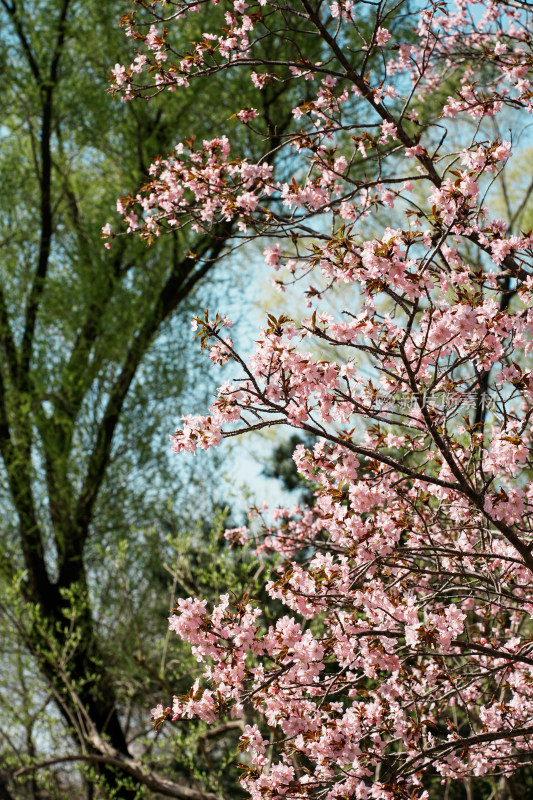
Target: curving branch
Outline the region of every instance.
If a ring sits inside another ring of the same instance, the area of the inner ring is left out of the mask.
[[[166,797],[176,798],[180,800],[220,800],[219,796],[209,792],[204,792],[184,785],[178,784],[151,770],[147,770],[138,760],[122,756],[104,743],[102,743],[107,751],[105,754],[75,754],[56,757],[18,769],[14,774],[14,778],[19,778],[23,776],[48,767],[63,763],[70,763],[81,762],[105,765],[119,770],[132,777],[148,789]]]

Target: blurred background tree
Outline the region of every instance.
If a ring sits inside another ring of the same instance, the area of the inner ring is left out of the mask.
[[[99,231],[112,218],[116,198],[143,185],[150,161],[193,130],[198,137],[216,135],[220,119],[229,119],[241,106],[265,104],[267,145],[276,143],[277,127],[287,125],[292,105],[283,86],[261,94],[236,74],[234,85],[214,77],[199,98],[195,92],[123,105],[106,93],[112,64],[131,60],[130,43],[116,23],[129,8],[87,0],[0,0],[0,55],[3,78],[0,88],[0,161],[4,188],[0,197],[0,512],[0,673],[0,798],[174,796],[194,800],[220,790],[228,774],[228,752],[240,734],[231,722],[214,736],[196,726],[166,748],[163,736],[149,733],[149,706],[168,693],[162,677],[164,664],[172,663],[175,689],[188,683],[196,662],[172,640],[162,642],[166,616],[178,596],[253,587],[257,565],[227,549],[220,538],[225,516],[213,492],[210,469],[203,460],[201,475],[168,457],[167,437],[186,391],[194,387],[194,402],[201,403],[208,386],[188,340],[191,310],[245,288],[249,280],[236,258],[220,263],[229,250],[232,224],[223,225],[209,235],[178,233],[151,250],[131,237],[117,238],[106,252]],[[234,144],[251,152],[246,127],[232,120]],[[178,30],[186,42],[195,37],[194,19]],[[276,122],[270,123],[270,106],[276,104]]]

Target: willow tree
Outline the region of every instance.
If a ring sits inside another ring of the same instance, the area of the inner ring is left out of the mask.
[[[143,786],[170,796],[198,798],[202,792],[157,775],[129,751],[123,696],[114,675],[122,657],[112,645],[118,630],[103,624],[105,602],[118,601],[106,592],[112,578],[100,552],[112,538],[165,516],[164,501],[172,491],[185,506],[191,499],[175,475],[168,484],[168,461],[158,444],[169,423],[154,388],[164,382],[175,398],[183,386],[186,367],[180,349],[179,318],[199,287],[213,286],[214,268],[229,249],[234,223],[221,223],[209,234],[185,230],[168,237],[157,251],[126,237],[104,249],[100,229],[113,216],[116,197],[145,181],[149,162],[174,144],[185,120],[194,119],[198,134],[211,132],[211,109],[231,113],[229,94],[236,92],[251,104],[260,102],[267,121],[262,134],[275,150],[278,124],[285,125],[287,113],[279,114],[283,85],[260,97],[246,82],[213,80],[200,100],[191,92],[170,103],[122,104],[107,93],[110,69],[128,45],[116,23],[121,10],[79,0],[0,0],[3,79],[0,89],[0,161],[3,177],[0,216],[1,275],[0,286],[0,450],[2,458],[0,541],[3,631],[11,631],[5,665],[19,665],[22,684],[37,666],[39,678],[30,705],[51,701],[73,744],[71,758],[96,770],[94,781],[126,798],[135,796]],[[161,543],[132,542],[127,584],[138,579],[139,560]],[[38,749],[28,716],[25,754],[31,762]],[[1,724],[7,738],[20,709],[4,696],[14,715]],[[247,128],[234,121],[243,152],[249,147]],[[180,38],[198,35],[194,20],[179,31]],[[7,798],[14,791],[7,774],[0,788]],[[159,680],[152,663],[143,663],[141,671]],[[25,788],[37,798],[40,788],[35,781]],[[277,121],[270,120],[269,109],[276,101]]]

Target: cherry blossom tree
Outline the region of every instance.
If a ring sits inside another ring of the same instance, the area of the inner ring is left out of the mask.
[[[230,371],[206,416],[188,417],[171,439],[176,453],[217,446],[226,438],[282,424],[303,430],[316,442],[293,453],[300,473],[316,485],[314,505],[259,513],[252,526],[226,532],[233,546],[254,546],[259,554],[278,554],[277,578],[266,589],[286,609],[271,626],[253,599],[223,596],[214,608],[197,598],[180,601],[169,627],[192,645],[202,671],[189,693],[152,709],[155,725],[195,716],[209,722],[226,713],[245,718],[242,785],[253,798],[427,798],[432,775],[444,781],[487,775],[506,777],[533,759],[533,565],[531,428],[533,377],[527,361],[533,344],[533,235],[525,229],[532,186],[520,174],[511,187],[507,177],[512,162],[527,153],[532,97],[530,78],[533,63],[530,4],[521,0],[436,2],[323,0],[222,0],[219,29],[204,30],[185,52],[174,49],[172,32],[186,14],[203,14],[205,2],[138,2],[123,22],[138,49],[132,64],[114,68],[114,88],[126,100],[200,84],[219,70],[246,70],[259,95],[290,82],[301,89],[291,123],[279,132],[277,167],[267,146],[259,161],[231,153],[231,125],[247,125],[252,137],[267,139],[270,124],[253,108],[235,108],[235,119],[210,140],[188,139],[152,164],[150,182],[135,195],[118,201],[128,227],[150,242],[168,231],[187,228],[214,233],[229,220],[237,222],[236,247],[258,238],[277,285],[291,300],[289,313],[269,315],[250,358],[238,351],[226,330],[232,323],[222,314],[199,314],[192,323],[212,361]],[[105,228],[106,242],[120,234]]]

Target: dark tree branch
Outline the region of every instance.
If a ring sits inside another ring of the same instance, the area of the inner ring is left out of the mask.
[[[8,312],[2,285],[0,285],[0,346],[10,379],[15,384],[17,380],[18,368],[18,360]]]
[[[125,357],[121,371],[112,388],[97,432],[95,444],[89,459],[85,478],[74,513],[70,539],[66,545],[59,573],[59,585],[69,585],[80,567],[83,549],[88,533],[95,501],[109,462],[113,438],[126,397],[139,365],[151,344],[161,325],[190,294],[195,287],[217,262],[234,228],[230,222],[207,234],[197,249],[197,253],[186,257],[176,265],[159,294],[136,337],[131,344]]]
[[[42,537],[34,505],[28,464],[23,449],[13,439],[8,420],[4,383],[0,374],[0,451],[6,468],[10,490],[18,517],[20,538],[25,565],[28,572],[28,593],[49,609],[55,600],[45,565]]]
[[[34,56],[32,49],[24,31],[20,15],[20,10],[15,0],[11,0],[11,4],[5,0],[0,0],[5,9],[12,18],[15,31],[22,46],[23,51],[27,59],[29,66],[37,85],[41,88],[43,84],[40,68]]]
[[[67,755],[50,759],[18,769],[15,774],[16,778],[29,774],[37,770],[62,763],[83,762],[106,765],[117,769],[131,776],[148,789],[162,795],[180,800],[221,800],[218,796],[210,792],[203,792],[187,786],[176,783],[150,770],[145,769],[139,762],[132,758],[122,758],[117,754],[107,754],[109,755],[91,754]]]
[[[53,229],[53,221],[51,191],[52,187],[51,180],[52,167],[51,146],[53,99],[57,78],[59,63],[65,39],[67,15],[71,0],[63,0],[57,27],[57,38],[47,79],[43,82],[40,72],[32,70],[38,83],[42,98],[42,114],[40,148],[41,174],[41,195],[40,206],[41,228],[38,261],[25,312],[25,327],[21,346],[20,363],[20,372],[21,388],[28,389],[29,366],[31,361],[34,333],[39,306],[46,279],[51,249]],[[24,35],[22,29],[19,38]]]

